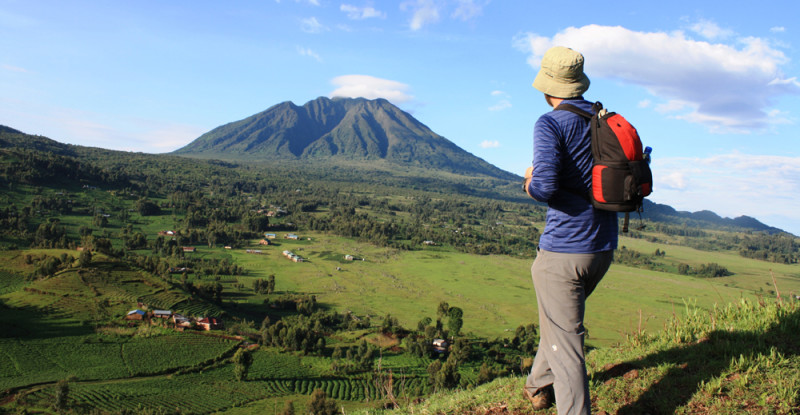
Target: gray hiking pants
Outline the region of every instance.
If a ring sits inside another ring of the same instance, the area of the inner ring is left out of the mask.
[[[584,358],[584,340],[585,330],[583,324],[586,298],[591,294],[605,274],[613,260],[613,250],[590,254],[568,254],[539,250],[531,269],[538,304],[540,339],[539,346],[535,356],[531,372],[527,379],[525,387],[534,394],[539,390],[549,385],[553,385],[558,415],[591,414],[591,403],[588,387],[588,379]]]

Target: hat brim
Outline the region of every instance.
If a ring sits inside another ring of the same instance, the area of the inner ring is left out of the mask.
[[[590,83],[589,79],[585,74],[581,74],[581,78],[573,82],[559,82],[540,69],[532,85],[536,89],[552,97],[568,99],[569,98],[575,98],[583,95],[588,90]]]

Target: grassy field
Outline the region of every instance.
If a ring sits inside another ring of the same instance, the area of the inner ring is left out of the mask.
[[[228,256],[249,270],[248,275],[237,277],[248,289],[254,279],[276,275],[277,291],[312,293],[324,305],[340,311],[349,310],[357,314],[381,318],[389,313],[407,327],[413,327],[424,317],[435,317],[436,306],[443,300],[464,310],[464,331],[491,338],[508,336],[519,325],[538,321],[535,297],[530,275],[531,260],[502,256],[479,256],[460,253],[436,246],[417,251],[402,251],[362,244],[343,238],[315,233],[304,233],[299,240],[278,239],[275,245],[259,248],[264,252],[259,255],[245,253],[243,249],[231,250],[201,248],[196,256]],[[773,288],[770,270],[774,274],[779,288],[783,294],[800,292],[800,266],[769,263],[743,258],[734,253],[722,252],[711,253],[684,247],[650,243],[639,239],[622,238],[619,244],[648,254],[658,249],[668,252],[662,260],[676,268],[678,263],[697,265],[713,262],[726,266],[734,276],[710,279],[640,269],[614,264],[587,304],[586,324],[590,334],[589,344],[596,346],[610,345],[620,341],[629,333],[660,330],[666,319],[689,304],[705,309],[745,298],[767,297]],[[280,253],[287,249],[306,258],[307,262],[293,263]],[[343,259],[347,253],[364,260],[348,261]],[[240,297],[242,302],[259,302],[257,298]]]
[[[14,404],[48,412],[56,380],[71,378],[71,405],[75,410],[138,411],[145,407],[208,413],[253,414],[281,410],[286,400],[295,402],[296,409],[303,410],[313,389],[322,389],[349,413],[373,410],[383,399],[379,381],[370,374],[334,375],[329,357],[302,356],[266,348],[256,351],[248,382],[236,383],[228,360],[240,342],[158,329],[105,328],[108,320],[122,317],[140,298],[156,307],[197,315],[219,315],[221,306],[199,300],[146,273],[96,254],[91,269],[68,269],[46,279],[26,280],[34,268],[23,257],[76,255],[77,251],[33,249],[0,252],[0,301],[3,305],[0,320],[5,329],[0,335],[0,390],[19,391]],[[230,249],[197,245],[193,258],[226,259],[248,270],[245,275],[215,276],[224,285],[223,302],[227,309],[241,311],[256,324],[267,311],[266,295],[253,293],[252,282],[275,275],[277,293],[314,294],[322,307],[372,318],[374,325],[389,313],[410,329],[423,317],[435,318],[438,304],[445,301],[464,310],[463,332],[486,338],[512,337],[517,326],[537,322],[536,303],[530,276],[531,259],[509,256],[473,255],[434,245],[415,251],[401,251],[316,232],[299,232],[300,240],[283,239],[281,233],[271,246],[260,246],[255,239],[245,247]],[[652,350],[635,355],[629,341],[676,331],[673,321],[689,314],[717,321],[714,313],[730,304],[774,298],[775,285],[784,296],[800,292],[800,267],[746,259],[733,252],[711,252],[623,237],[619,245],[647,254],[659,249],[667,254],[657,259],[667,270],[684,263],[694,266],[715,262],[732,271],[732,276],[707,279],[614,264],[587,304],[588,344],[593,350],[589,364],[597,379],[604,379],[607,364],[645,359]],[[427,391],[426,360],[387,352],[380,365],[402,377],[405,387]],[[636,408],[650,403],[649,391],[658,387],[636,384],[642,390],[623,395],[598,380],[592,387],[598,395],[597,408],[619,409],[618,401]],[[450,394],[443,406],[457,409],[421,409],[419,413],[459,413],[466,406],[491,404],[472,400]],[[648,367],[647,383],[663,375],[672,378],[680,362],[667,366]],[[351,333],[329,339],[328,347],[354,345],[364,333]],[[495,382],[494,396],[517,389],[521,379],[512,377]],[[764,393],[779,393],[781,409],[797,400],[782,383]],[[727,386],[724,369],[713,368],[714,376],[700,380]],[[696,393],[715,394],[701,381],[685,386]],[[307,259],[296,264],[283,256],[286,249]],[[476,367],[464,367],[463,379],[473,383]],[[674,396],[667,404],[678,408],[691,400]],[[152,233],[167,227],[162,219],[148,225]],[[703,405],[728,408],[706,396]],[[769,402],[752,399],[751,407],[770,407]],[[190,281],[211,281],[210,277],[190,276]],[[524,402],[512,401],[510,408],[523,408]],[[262,250],[260,254],[246,253],[247,248]],[[403,395],[397,392],[409,404],[413,395]],[[345,255],[353,255],[357,260],[345,261]]]

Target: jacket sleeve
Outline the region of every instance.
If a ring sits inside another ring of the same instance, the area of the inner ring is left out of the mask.
[[[528,187],[529,194],[536,200],[542,202],[548,202],[558,189],[558,175],[561,168],[562,150],[560,135],[556,123],[546,114],[540,117],[535,124],[533,141],[534,153],[532,179]]]

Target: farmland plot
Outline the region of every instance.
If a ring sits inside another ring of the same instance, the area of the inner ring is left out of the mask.
[[[135,338],[123,344],[121,353],[127,366],[130,370],[132,376],[136,376],[148,374],[164,373],[171,370],[188,367],[217,359],[231,351],[238,345],[238,341],[233,341],[222,338],[187,333],[161,336],[150,338]]]
[[[93,336],[62,337],[50,339],[30,339],[22,341],[13,339],[0,339],[0,390],[43,382],[52,382],[72,376],[79,380],[102,380],[119,379],[139,375],[164,373],[201,364],[221,357],[237,346],[238,342],[207,336],[176,333],[152,338],[122,338],[109,340],[105,337]]]

